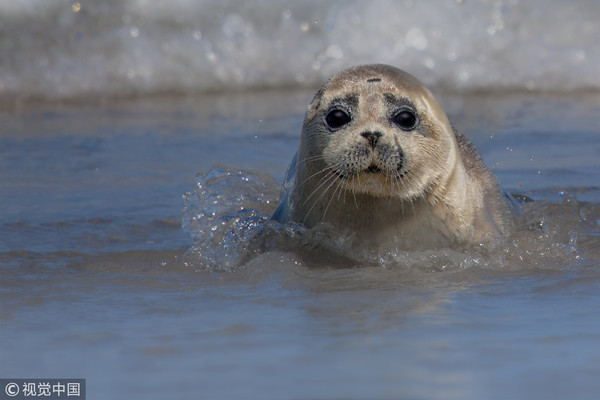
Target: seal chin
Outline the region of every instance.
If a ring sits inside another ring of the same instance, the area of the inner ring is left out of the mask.
[[[376,197],[383,197],[398,196],[398,190],[401,189],[401,183],[397,180],[402,178],[395,175],[389,175],[378,167],[374,166],[357,173],[350,176],[343,176],[342,181],[345,189],[354,193],[359,193]]]
[[[363,175],[367,177],[374,177],[379,176],[384,177],[384,173],[380,167],[373,163],[367,167],[361,170],[350,170],[352,171],[344,170],[340,170],[333,168],[332,170],[337,177],[345,181],[360,180]]]

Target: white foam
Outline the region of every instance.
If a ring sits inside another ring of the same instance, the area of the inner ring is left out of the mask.
[[[582,0],[567,2],[560,0],[497,0],[463,1],[459,0],[346,2],[284,1],[225,2],[221,0],[128,0],[120,1],[0,0],[0,96],[63,98],[93,95],[104,96],[216,90],[236,90],[259,87],[316,86],[342,68],[357,64],[379,62],[391,64],[408,70],[430,86],[443,86],[461,90],[501,89],[506,88],[555,90],[600,89],[600,45],[596,27],[600,14],[600,2]]]

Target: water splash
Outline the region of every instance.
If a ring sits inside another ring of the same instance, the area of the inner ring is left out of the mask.
[[[258,234],[269,219],[277,204],[279,185],[270,176],[250,171],[238,170],[225,167],[215,167],[206,174],[198,174],[196,188],[192,191],[184,195],[183,229],[191,235],[195,242],[194,247],[188,251],[188,256],[193,254],[200,260],[203,267],[215,270],[231,270],[237,267],[245,257],[252,239]]]
[[[490,243],[474,245],[467,248],[420,251],[377,251],[365,248],[351,235],[339,232],[329,225],[319,225],[310,229],[297,224],[281,224],[269,219],[277,205],[280,186],[270,176],[255,172],[217,166],[207,173],[198,175],[196,188],[184,196],[183,228],[194,238],[195,244],[186,254],[185,260],[192,269],[210,271],[235,271],[260,254],[275,252],[294,253],[302,263],[310,266],[351,268],[369,266],[390,269],[409,269],[432,272],[457,271],[473,268],[496,270],[533,269],[560,269],[585,264],[585,259],[598,259],[600,208],[594,205],[581,205],[573,195],[565,194],[562,202],[534,201],[523,204],[524,224],[511,238]]]

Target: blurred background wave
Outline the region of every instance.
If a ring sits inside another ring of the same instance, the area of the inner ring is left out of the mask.
[[[268,88],[314,87],[342,68],[361,63],[387,63],[408,70],[430,86],[463,91],[503,90],[560,91],[600,89],[600,43],[599,36],[600,2],[592,0],[535,0],[325,1],[256,0],[252,1],[196,0],[104,0],[100,1],[50,0],[0,0],[0,97],[14,99],[42,98],[50,100],[89,97],[139,96],[164,93],[197,93]]]

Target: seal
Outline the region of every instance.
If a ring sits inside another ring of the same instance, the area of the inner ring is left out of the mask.
[[[363,65],[344,70],[329,80],[316,94],[308,108],[303,125],[299,148],[286,173],[279,206],[271,218],[282,223],[295,222],[310,228],[320,224],[329,224],[339,231],[356,237],[359,243],[379,247],[385,245],[400,249],[428,249],[483,242],[508,235],[514,225],[513,202],[500,188],[494,175],[484,164],[476,149],[468,139],[452,127],[446,115],[430,91],[413,76],[399,69],[385,65]]]

